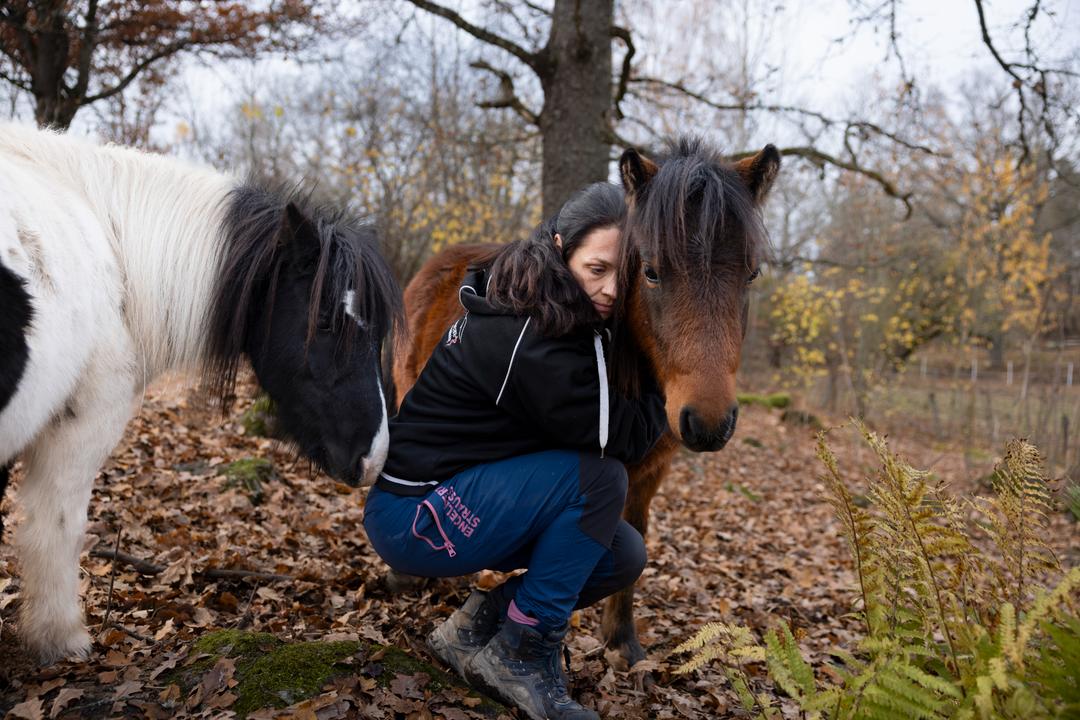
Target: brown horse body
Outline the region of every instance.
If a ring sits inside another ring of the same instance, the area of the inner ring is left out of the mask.
[[[650,367],[665,393],[670,429],[642,462],[628,467],[629,488],[624,518],[646,536],[650,505],[681,442],[696,451],[720,449],[732,435],[737,415],[734,380],[746,321],[746,287],[755,275],[764,236],[756,212],[779,168],[779,155],[772,146],[735,165],[723,165],[714,153],[695,142],[683,141],[672,154],[668,171],[630,150],[619,161],[630,209],[620,271],[626,293],[621,310],[630,334],[625,349]],[[497,249],[497,245],[458,245],[441,252],[426,263],[405,289],[406,329],[395,340],[392,374],[398,402],[411,389],[427,360],[449,326],[462,315],[457,292],[467,268]],[[606,644],[629,665],[645,658],[632,620],[633,587],[607,600],[601,630]],[[636,383],[615,383],[632,396]]]

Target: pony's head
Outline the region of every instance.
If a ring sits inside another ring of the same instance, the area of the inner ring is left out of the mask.
[[[644,352],[665,392],[669,425],[685,446],[696,451],[720,450],[734,433],[738,412],[735,383],[747,323],[748,287],[757,275],[768,242],[759,209],[779,169],[780,155],[772,144],[745,160],[728,165],[699,139],[679,139],[657,163],[629,149],[620,158],[620,169],[629,207],[626,238],[621,266],[623,287],[628,288],[622,310],[635,344]]]
[[[387,419],[380,375],[382,341],[400,316],[400,291],[387,265],[378,252],[375,234],[370,227],[318,209],[305,209],[303,201],[253,187],[240,187],[230,195],[225,222],[225,246],[210,319],[209,371],[211,387],[227,407],[241,355],[248,357],[259,382],[275,403],[279,431],[298,446],[300,452],[334,477],[354,485],[373,483],[385,460],[388,443]]]

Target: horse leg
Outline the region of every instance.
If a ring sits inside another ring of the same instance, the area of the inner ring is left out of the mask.
[[[645,659],[646,655],[638,638],[633,616],[634,585],[632,585],[608,598],[604,608],[601,629],[604,642],[610,650],[605,656],[617,669],[624,670]],[[640,532],[643,538],[647,535],[650,503],[665,476],[677,445],[673,438],[665,436],[643,462],[629,469],[629,487],[624,516],[628,523]]]
[[[129,371],[105,368],[96,356],[63,412],[47,425],[23,455],[24,474],[18,490],[25,517],[15,533],[22,573],[22,584],[19,620],[21,635],[28,648],[46,663],[67,657],[86,658],[91,650],[91,639],[85,628],[79,596],[79,562],[93,481],[101,465],[121,437],[130,413],[135,384]]]

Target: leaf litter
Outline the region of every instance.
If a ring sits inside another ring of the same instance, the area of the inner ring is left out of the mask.
[[[87,623],[96,642],[90,661],[39,667],[21,650],[15,632],[19,580],[9,528],[0,547],[0,716],[7,718],[233,718],[238,700],[235,661],[194,651],[194,643],[212,630],[229,629],[269,633],[282,642],[355,641],[397,646],[438,672],[441,667],[424,649],[425,635],[464,601],[473,586],[489,587],[500,578],[495,573],[433,581],[418,590],[394,596],[384,586],[385,567],[369,545],[362,529],[363,493],[312,472],[290,449],[268,439],[245,435],[240,417],[250,398],[224,420],[196,394],[165,382],[152,388],[96,482],[81,567]],[[672,675],[665,655],[709,620],[742,623],[760,633],[782,618],[790,623],[815,666],[823,666],[829,648],[847,645],[858,634],[852,566],[825,497],[811,431],[781,423],[778,413],[746,407],[735,440],[722,453],[678,455],[651,508],[648,565],[637,588],[634,618],[649,659],[630,672],[619,671],[606,659],[600,636],[600,607],[588,608],[573,619],[568,642],[575,695],[607,719],[717,718],[735,713],[739,701],[716,667],[685,676]],[[387,671],[378,652],[323,687],[316,696],[250,713],[248,718],[387,718],[466,720],[492,717],[491,708],[459,686],[438,684],[426,670]],[[960,490],[973,490],[993,461],[971,468],[960,454],[922,448],[914,442],[891,438],[893,446]],[[855,488],[861,474],[873,471],[872,456],[851,433],[833,433],[834,449]],[[231,463],[254,458],[269,460],[277,472],[254,493],[220,471]],[[1080,531],[1060,513],[1052,517],[1054,549],[1066,565],[1075,564]],[[198,681],[186,690],[172,679],[179,670],[206,665]],[[4,503],[11,528],[19,519],[11,491]],[[140,570],[111,556],[119,535],[119,556],[141,560]],[[249,382],[239,394],[254,396]]]

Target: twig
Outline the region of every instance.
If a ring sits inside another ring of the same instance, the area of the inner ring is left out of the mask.
[[[195,571],[195,574],[211,579],[227,579],[248,578],[273,581],[280,580],[295,580],[295,576],[260,571],[237,569],[229,569],[209,567],[202,570]],[[112,550],[95,548],[90,551],[91,556],[122,562],[130,566],[137,572],[144,575],[157,575],[163,572],[167,568],[129,554],[121,552],[117,549]]]
[[[114,587],[117,568],[115,560],[111,566],[109,586],[106,611],[100,628],[99,633],[104,631],[108,625],[111,613],[114,593]],[[122,533],[122,528],[118,528],[113,552],[114,556],[119,556],[119,549]]]
[[[294,576],[288,575],[238,569],[205,568],[207,569],[195,573],[211,579],[224,579],[247,578],[275,581],[276,580],[296,580]]]
[[[137,572],[144,575],[157,575],[163,572],[167,568],[155,564],[132,555],[114,550],[101,549],[95,547],[89,552],[92,557],[103,558],[122,562],[130,566]]]
[[[257,591],[260,586],[258,584],[254,584],[247,600],[243,611],[239,616],[236,622],[236,626],[241,629],[246,627],[250,624],[252,619],[251,614],[251,605]]]

